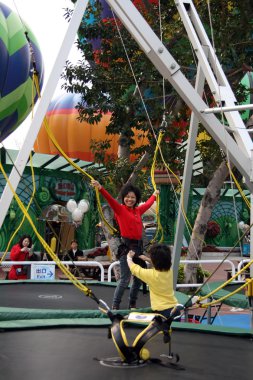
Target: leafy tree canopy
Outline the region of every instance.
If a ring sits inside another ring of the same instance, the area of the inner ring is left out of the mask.
[[[187,137],[186,132],[190,116],[190,112],[177,95],[169,83],[163,79],[138,46],[118,19],[101,20],[101,5],[99,1],[94,0],[94,6],[89,5],[84,16],[78,32],[78,47],[83,54],[83,59],[76,66],[68,61],[64,76],[66,82],[63,87],[68,91],[82,94],[83,102],[78,105],[81,120],[86,120],[91,123],[95,123],[99,121],[103,113],[111,112],[111,121],[107,128],[108,140],[111,134],[118,133],[122,134],[124,143],[128,145],[133,152],[141,154],[147,150],[152,154],[155,143],[153,132],[157,130],[164,120],[167,124],[165,139],[166,141],[162,147],[164,158],[172,167],[180,170],[183,163],[184,152],[178,149],[178,142],[183,142]],[[210,1],[210,12],[208,8],[208,2],[203,0],[196,0],[194,2],[203,25],[215,47],[219,59],[232,86],[235,90],[239,101],[243,101],[247,95],[244,88],[238,85],[244,71],[251,69],[253,48],[252,31],[253,17],[252,0],[239,1],[215,0]],[[181,66],[183,72],[194,83],[196,71],[196,60],[183,25],[181,21],[174,0],[160,0],[160,13],[158,6],[152,3],[148,6],[144,16],[155,31]],[[210,147],[210,140],[205,140],[199,147],[207,161],[212,157],[212,169],[214,168],[215,154],[210,155],[210,149],[216,153],[217,165],[220,159],[220,151],[212,141],[214,147]],[[148,135],[150,143],[134,151],[134,128]],[[93,149],[101,153],[103,147],[100,142],[93,142]],[[213,99],[207,87],[205,94],[208,103],[212,105]],[[99,39],[100,45],[98,50],[94,51],[93,45],[94,39]],[[71,11],[66,9],[66,18],[71,17]],[[92,12],[94,23],[88,22]],[[131,168],[131,164],[123,168]],[[127,177],[122,179],[123,183]]]

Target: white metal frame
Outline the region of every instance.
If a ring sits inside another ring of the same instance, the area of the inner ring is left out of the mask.
[[[197,121],[201,122],[208,132],[222,149],[228,152],[231,160],[245,178],[245,182],[250,191],[253,192],[253,163],[252,156],[253,144],[238,111],[226,111],[224,114],[227,120],[229,128],[234,132],[232,137],[213,113],[202,112],[210,107],[202,100],[202,95],[198,83],[195,89],[182,73],[178,64],[130,0],[106,0],[116,14],[147,56],[164,78],[168,80],[188,106],[193,112],[195,134]],[[176,0],[175,2],[198,59],[198,64],[212,91],[218,105],[232,108],[236,107],[236,100],[203,27],[196,10],[191,0]],[[59,52],[54,66],[36,111],[35,115],[11,173],[10,181],[15,191],[33,146],[61,73],[81,21],[89,0],[78,0],[64,40]],[[7,185],[0,200],[0,227],[1,227],[13,196]],[[191,165],[191,159],[189,159],[189,168]],[[195,145],[192,141],[191,149]]]

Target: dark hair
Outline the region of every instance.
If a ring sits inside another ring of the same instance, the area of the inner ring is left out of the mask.
[[[169,247],[167,245],[163,244],[156,244],[152,245],[149,252],[150,252],[150,257],[153,265],[156,270],[161,271],[168,271],[171,267],[172,263],[171,256],[171,251]]]
[[[23,242],[26,238],[29,239],[29,243],[28,247],[31,248],[32,244],[32,239],[30,235],[25,235],[21,236],[21,237],[18,243],[21,248],[24,246],[22,244]]]
[[[134,206],[135,207],[140,202],[141,198],[141,193],[139,188],[134,186],[130,184],[128,185],[126,185],[122,188],[121,193],[122,204],[124,204],[124,199],[127,195],[129,192],[133,192],[135,194],[136,198],[136,202]]]
[[[71,244],[75,242],[77,245],[78,243],[76,239],[71,240],[71,241],[70,245]]]

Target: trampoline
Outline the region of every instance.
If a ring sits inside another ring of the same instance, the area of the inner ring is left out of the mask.
[[[252,354],[252,341],[238,337],[209,335],[198,332],[174,331],[173,336],[173,350],[180,354],[181,360],[184,370],[177,370],[160,366],[156,364],[148,364],[143,367],[132,369],[128,368],[116,369],[102,366],[97,359],[117,356],[113,342],[107,338],[107,330],[103,328],[88,328],[73,328],[22,330],[1,333],[1,344],[0,357],[1,375],[3,379],[19,380],[22,376],[28,380],[41,380],[50,379],[59,380],[72,379],[76,380],[91,379],[143,379],[149,380],[156,378],[156,380],[170,378],[183,380],[187,379],[198,380],[207,379],[232,379],[249,380],[252,376],[253,367]],[[155,340],[152,344],[152,356],[157,357],[165,351],[166,345]],[[127,332],[134,337],[136,333],[134,329]]]
[[[110,320],[100,313],[95,302],[84,295],[72,285],[65,282],[46,283],[18,282],[13,283],[5,281],[1,283],[0,302],[0,322],[1,340],[0,359],[1,375],[3,379],[19,380],[22,376],[29,380],[35,379],[39,380],[50,379],[59,380],[72,379],[77,380],[85,378],[94,380],[104,378],[116,379],[120,378],[125,379],[164,379],[169,377],[182,380],[187,379],[192,380],[205,379],[233,379],[248,380],[252,377],[253,368],[252,351],[253,335],[252,331],[241,329],[225,329],[218,326],[207,326],[185,323],[173,322],[172,351],[180,356],[179,366],[169,368],[150,362],[145,363],[145,366],[136,368],[114,368],[106,367],[100,364],[100,359],[117,357],[118,353],[112,339],[108,339],[108,328],[111,324]],[[97,297],[102,299],[110,305],[115,287],[98,283],[88,283],[90,287]],[[147,344],[152,358],[160,358],[161,354],[167,354],[168,346],[163,343],[162,335],[158,335]],[[132,325],[125,330],[130,345],[140,331],[140,327]],[[149,295],[143,295],[140,291],[138,305],[148,311]],[[128,302],[126,291],[121,307],[126,307]],[[182,294],[178,294],[183,304],[186,296]]]
[[[91,298],[86,296],[74,286],[70,283],[66,281],[45,282],[19,281],[6,281],[1,283],[0,302],[0,306],[5,307],[19,308],[42,309],[81,310],[97,309],[97,304]],[[89,282],[88,286],[97,297],[102,299],[110,306],[111,306],[115,284],[109,284],[97,282]],[[139,307],[149,307],[149,294],[145,295],[140,291],[139,294],[138,303]],[[125,291],[122,301],[122,309],[126,309],[128,305],[128,291]]]

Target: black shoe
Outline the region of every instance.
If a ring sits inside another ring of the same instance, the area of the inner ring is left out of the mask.
[[[112,308],[112,310],[119,310],[119,306],[113,305]]]
[[[134,302],[130,302],[128,308],[131,310],[138,308],[136,307],[136,303]]]

